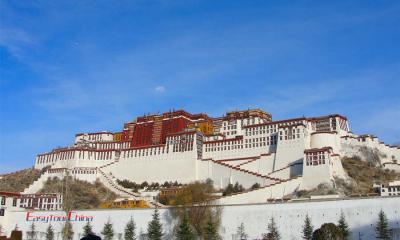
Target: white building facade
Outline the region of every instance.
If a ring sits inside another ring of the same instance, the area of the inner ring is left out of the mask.
[[[116,180],[128,180],[140,183],[145,181],[162,183],[166,181],[177,181],[181,183],[188,183],[193,181],[211,179],[217,188],[223,188],[229,184],[237,182],[249,189],[255,182],[266,188],[277,188],[281,196],[303,189],[312,189],[323,183],[335,186],[334,179],[347,177],[341,164],[341,158],[361,155],[365,149],[378,152],[380,164],[390,169],[400,171],[400,148],[386,145],[371,135],[356,135],[350,131],[347,118],[338,114],[309,118],[305,117],[274,121],[269,113],[257,109],[253,110],[230,112],[220,118],[210,118],[204,114],[193,115],[183,111],[177,111],[156,115],[140,117],[136,120],[125,124],[123,131],[118,133],[104,132],[76,135],[75,143],[69,147],[56,149],[47,153],[39,154],[36,159],[35,168],[40,169],[50,166],[40,179],[23,192],[33,193],[39,190],[48,177],[63,177],[67,173],[75,178],[92,182],[99,178],[108,188],[121,195],[130,195],[129,191],[117,185]],[[268,196],[263,196],[259,201],[263,203]]]

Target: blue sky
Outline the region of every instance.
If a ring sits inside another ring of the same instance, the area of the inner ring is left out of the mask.
[[[182,108],[194,113],[205,112],[212,116],[221,116],[225,111],[258,107],[272,113],[274,119],[338,113],[348,116],[353,132],[377,134],[386,143],[400,142],[400,1],[267,1],[134,0],[130,1],[0,1],[0,173],[33,166],[35,154],[73,143],[74,133],[106,130],[119,131],[124,123],[139,115]]]

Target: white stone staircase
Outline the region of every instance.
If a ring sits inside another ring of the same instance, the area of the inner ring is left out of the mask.
[[[115,177],[110,174],[106,174],[101,168],[98,168],[99,176],[99,180],[110,190],[116,194],[122,197],[127,197],[136,198],[134,199],[140,198],[140,194],[134,193],[133,193],[131,189],[128,189],[123,187],[118,184]]]
[[[236,193],[226,196],[214,199],[215,203],[219,205],[219,204],[223,205],[236,204],[245,204],[266,203],[270,201],[277,200],[275,199],[282,200],[287,195],[293,193],[297,191],[301,188],[302,177],[296,177],[289,179],[285,180],[252,190],[244,191],[245,192]]]
[[[41,189],[42,189],[46,180],[48,179],[49,175],[47,171],[46,171],[36,180],[29,186],[23,190],[23,193],[26,194],[32,194],[36,193]]]
[[[102,166],[98,168],[99,178],[100,181],[110,190],[116,194],[122,197],[132,198],[137,199],[143,199],[143,198],[139,193],[135,193],[130,189],[125,188],[119,184],[118,185],[117,178],[111,174],[108,174],[103,170],[109,166],[119,162],[119,157],[115,157],[117,158],[112,162]],[[164,207],[166,206],[158,202],[148,201],[147,202],[147,203],[151,209],[152,208]]]

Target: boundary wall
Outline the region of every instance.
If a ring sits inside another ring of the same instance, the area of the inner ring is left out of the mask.
[[[282,239],[301,239],[301,231],[305,216],[309,215],[315,229],[320,227],[324,223],[330,222],[337,223],[342,211],[351,230],[351,239],[359,239],[359,235],[363,240],[375,239],[375,226],[378,218],[378,214],[381,209],[385,212],[391,229],[400,230],[400,197],[378,197],[376,198],[328,200],[316,200],[304,202],[296,202],[273,204],[229,205],[223,206],[220,233],[224,239],[235,239],[235,234],[238,226],[243,222],[250,239],[259,239],[262,233],[266,232],[269,219],[273,216],[281,234]],[[153,209],[130,209],[126,210],[75,210],[74,215],[93,217],[92,225],[95,233],[99,234],[107,220],[112,221],[115,232],[115,240],[122,233],[128,220],[133,216],[137,227],[137,234],[146,232],[148,223],[151,219]],[[8,212],[7,218],[3,219],[1,223],[8,234],[18,223],[18,228],[26,234],[32,222],[26,220],[27,212],[23,211]],[[159,208],[166,239],[172,239],[171,233],[176,222],[172,217],[168,208]],[[82,230],[87,221],[73,221],[74,240],[78,240],[81,236]],[[37,216],[62,215],[62,211],[37,211],[30,214]],[[45,232],[50,222],[41,221],[35,223],[38,232]],[[56,235],[60,232],[63,222],[51,222]]]

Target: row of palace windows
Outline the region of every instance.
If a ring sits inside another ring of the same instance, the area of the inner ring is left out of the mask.
[[[245,134],[245,136],[249,136],[261,134],[272,134],[277,132],[277,129],[275,128],[268,130],[270,129],[264,130],[258,130],[259,126],[258,128],[254,128],[248,129],[246,129]],[[261,127],[262,128],[266,127],[265,126],[261,126]]]
[[[98,173],[94,170],[74,170],[73,169],[72,174],[95,174]]]
[[[258,138],[253,140],[257,140],[257,142],[250,143],[252,142],[250,140],[249,143],[243,144],[242,143],[238,144],[228,145],[216,146],[214,145],[210,146],[206,146],[205,151],[206,152],[222,151],[227,150],[233,150],[237,149],[262,147],[271,145],[275,145],[277,144],[276,140],[273,140],[266,142],[264,137],[264,141],[262,141],[258,142]]]
[[[284,140],[282,139],[286,140],[290,140],[293,139],[300,138],[300,134],[295,134],[293,135],[286,135],[283,137],[284,136],[280,136],[280,140]]]
[[[225,125],[223,129],[226,130],[233,130],[237,129],[237,125],[236,124],[231,126],[230,125],[226,126]]]
[[[100,149],[119,149],[128,148],[129,146],[129,142],[124,142],[122,143],[98,143],[97,147],[95,148]]]
[[[168,146],[164,147],[156,147],[143,149],[124,151],[123,154],[123,158],[136,157],[145,156],[158,155],[166,153],[164,152],[168,153]]]
[[[112,152],[110,151],[106,151],[108,152],[90,152],[88,153],[88,157],[91,158],[93,154],[94,155],[94,159],[97,160],[108,160],[112,158]],[[85,151],[79,151],[79,158],[85,158]]]
[[[190,142],[183,142],[179,144],[174,144],[173,147],[173,152],[176,152],[189,151],[193,150],[193,141],[188,141]]]
[[[266,125],[257,127],[253,127],[246,129],[245,135],[248,136],[268,133],[266,134],[272,133],[276,133],[279,126],[288,126],[301,123],[301,121],[293,121],[295,122],[290,122],[282,123],[271,125]]]
[[[271,142],[276,142],[277,138],[277,137],[278,136],[274,135],[272,136],[271,136],[256,138],[245,139],[245,143],[260,142],[266,142],[264,141]]]
[[[49,154],[38,156],[37,164],[44,163],[53,162],[56,160],[61,159],[59,160],[71,159],[75,157],[75,152],[73,151],[69,151],[67,152],[63,152],[51,154]]]
[[[1,199],[1,205],[4,205],[2,206],[6,205],[6,201],[7,197],[6,196],[2,196]],[[17,206],[17,198],[13,198],[13,201],[12,206]]]
[[[325,164],[325,153],[323,152],[315,152],[317,153],[308,154],[306,158],[306,165],[308,166],[313,165],[313,166]]]
[[[87,135],[89,136],[89,140],[95,140],[93,141],[102,140],[101,134],[89,134],[91,135]]]

